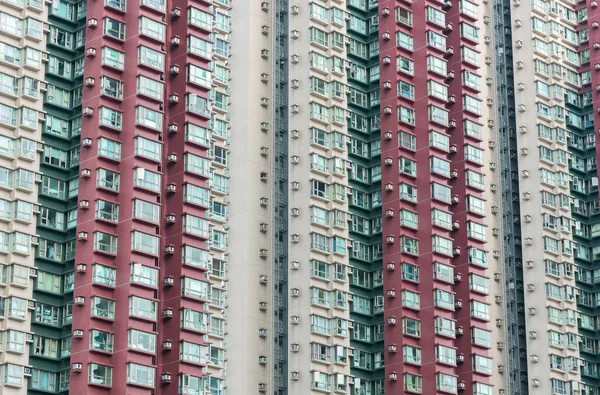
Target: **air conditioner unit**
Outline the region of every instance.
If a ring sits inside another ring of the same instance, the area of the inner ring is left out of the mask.
[[[269,33],[269,26],[265,25],[264,24],[261,28],[261,33],[264,35],[268,35]]]
[[[270,4],[267,2],[263,2],[262,1],[261,6],[262,11],[268,12],[270,8]]]
[[[290,265],[291,270],[295,270],[293,271],[299,270],[299,267],[300,265],[298,261],[292,261],[291,260]]]
[[[92,29],[97,27],[98,23],[97,19],[93,18],[89,18],[91,19],[88,19],[87,26]]]
[[[260,356],[259,359],[259,364],[263,365],[267,364],[267,357],[265,356]]]
[[[82,364],[78,362],[76,362],[72,364],[72,369],[75,371],[81,371],[82,369]]]
[[[80,273],[82,273],[86,272],[87,266],[85,263],[78,263],[76,266],[76,271]]]
[[[291,324],[295,325],[299,323],[299,316],[294,315],[290,317],[290,320]]]
[[[166,318],[172,318],[174,313],[172,308],[166,308],[164,309],[163,310],[163,317]]]

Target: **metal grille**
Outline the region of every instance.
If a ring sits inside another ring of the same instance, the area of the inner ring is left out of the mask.
[[[501,194],[499,211],[502,215],[501,232],[503,236],[502,254],[504,266],[503,281],[506,310],[505,323],[505,350],[507,357],[506,362],[509,372],[507,393],[513,395],[528,395],[528,381],[523,284],[520,215],[520,199],[518,170],[514,90],[510,0],[495,0],[494,5],[493,21],[495,34],[495,58],[497,102],[497,139],[500,151],[498,169],[501,173],[499,182]]]

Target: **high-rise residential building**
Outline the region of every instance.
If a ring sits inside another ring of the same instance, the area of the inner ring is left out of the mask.
[[[541,0],[81,0],[0,0],[0,394],[155,394],[159,395],[322,394],[600,395],[597,297],[600,215],[595,127],[600,64],[600,20],[597,1]]]

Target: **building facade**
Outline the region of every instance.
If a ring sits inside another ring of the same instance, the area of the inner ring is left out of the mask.
[[[0,394],[52,393],[229,395],[262,393],[279,395],[334,394],[599,395],[597,284],[600,220],[596,139],[600,60],[599,14],[597,1],[490,0],[102,0],[0,0]]]

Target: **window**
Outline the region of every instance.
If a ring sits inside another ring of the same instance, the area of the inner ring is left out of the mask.
[[[448,337],[454,338],[456,335],[455,328],[456,322],[452,320],[441,317],[434,317],[434,327],[435,333]]]
[[[439,107],[433,105],[429,105],[428,107],[428,111],[429,121],[437,123],[444,126],[448,126],[448,116],[449,112]]]
[[[446,51],[446,37],[431,30],[427,30],[426,33],[426,41],[427,45],[431,46],[438,49],[442,51]]]
[[[331,323],[329,318],[316,315],[311,315],[311,331],[327,335],[331,334]]]
[[[453,249],[453,243],[451,239],[446,238],[436,235],[432,235],[432,245],[433,251],[448,256],[452,256],[453,254],[452,247]]]
[[[135,296],[131,296],[129,299],[129,315],[134,317],[138,317],[151,320],[156,320],[156,308],[157,302],[155,301],[142,298]]]
[[[123,23],[108,17],[103,18],[104,25],[104,29],[103,34],[113,37],[119,40],[124,40],[125,38],[126,25]]]
[[[115,301],[96,296],[91,298],[92,309],[91,307],[91,315],[97,317],[114,320],[115,308]]]
[[[479,66],[480,60],[479,62],[480,53],[466,46],[461,46],[461,60],[467,63],[469,63],[476,66]]]
[[[145,16],[139,18],[139,35],[145,35],[159,41],[164,42],[165,38],[165,33],[166,29],[165,25]]]
[[[457,393],[457,377],[442,373],[436,373],[436,388],[443,391],[453,393]]]
[[[106,65],[115,68],[119,70],[124,70],[124,58],[125,56],[124,52],[119,51],[110,47],[102,47],[102,65]]]
[[[427,70],[435,73],[442,76],[446,76],[447,74],[447,62],[444,60],[439,58],[432,55],[428,55],[427,58]]]
[[[185,137],[187,141],[207,146],[211,145],[210,144],[210,133],[208,129],[192,123],[185,123]]]
[[[428,91],[428,95],[439,98],[443,100],[447,100],[448,98],[448,86],[440,83],[434,80],[428,80],[427,83]]]
[[[206,386],[202,377],[193,376],[188,374],[183,374],[179,376],[179,387],[181,395],[195,395],[199,394],[204,390]]]
[[[156,287],[158,278],[158,269],[143,265],[139,263],[131,263],[131,281],[135,283],[146,285],[152,287]]]
[[[471,330],[472,343],[484,347],[491,347],[492,339],[491,332],[477,327],[472,327]]]
[[[210,161],[206,158],[195,155],[187,152],[184,156],[184,170],[190,172],[205,176],[210,176]]]
[[[475,42],[478,42],[478,28],[464,22],[460,22],[460,33],[462,38],[465,38]]]
[[[484,190],[485,188],[485,179],[483,174],[470,170],[466,170],[465,174],[466,176],[466,180],[467,186],[470,186],[480,190]]]
[[[487,258],[486,251],[478,249],[473,247],[469,247],[468,250],[468,263],[483,266],[487,266]]]
[[[134,187],[140,187],[156,192],[160,192],[160,185],[161,175],[141,167],[135,167],[134,170]]]
[[[404,363],[408,363],[421,364],[421,350],[420,348],[409,345],[404,345],[403,348],[403,361]]]
[[[188,23],[194,26],[210,31],[212,31],[212,27],[213,15],[191,6],[188,9]]]
[[[486,228],[484,225],[471,221],[467,221],[467,233],[468,237],[470,237],[478,239],[484,241],[486,240]]]
[[[92,329],[90,332],[90,349],[113,353],[114,338],[114,334],[108,332]]]
[[[402,71],[408,74],[413,75],[414,73],[414,61],[406,57],[400,55],[396,58],[397,70],[398,71]]]
[[[133,251],[138,251],[149,254],[154,255],[158,254],[160,239],[156,236],[137,231],[133,231],[132,236],[131,247]]]
[[[490,307],[488,304],[474,300],[470,300],[470,305],[471,317],[477,318],[483,320],[489,320],[490,318]]]
[[[94,233],[94,250],[108,253],[116,255],[117,251],[117,236],[112,235],[98,231]]]
[[[163,124],[163,114],[159,112],[143,106],[136,106],[136,124],[142,126],[158,130],[162,130]]]
[[[180,315],[180,327],[182,328],[205,332],[208,330],[209,316],[207,313],[205,313],[188,309],[182,309]],[[213,317],[211,321],[215,319]]]
[[[473,369],[477,372],[487,374],[492,374],[492,359],[475,354],[473,357]]]
[[[15,386],[23,386],[23,366],[11,364],[6,364],[3,368],[4,384]]]
[[[190,54],[198,55],[198,56],[209,59],[212,59],[212,45],[211,43],[193,35],[188,35],[187,49]]]
[[[90,363],[88,366],[88,382],[91,384],[98,384],[108,386],[112,386],[112,367],[107,366],[94,363]]]
[[[188,277],[183,277],[182,282],[182,295],[185,296],[199,299],[208,300],[211,288],[209,283]]]
[[[137,364],[135,363],[127,363],[127,382],[132,383],[154,387],[155,368]]]
[[[119,206],[115,203],[107,201],[101,199],[97,199],[95,203],[95,217],[101,219],[112,222],[118,222],[118,217],[119,211],[118,213]]]
[[[135,154],[144,157],[157,161],[160,161],[162,156],[162,145],[155,141],[144,138],[140,136],[135,136]]]
[[[450,292],[445,291],[441,289],[434,289],[433,293],[434,297],[434,306],[439,307],[450,310],[454,310],[454,294]]]
[[[411,108],[406,107],[402,106],[398,106],[398,120],[407,123],[411,125],[415,125],[415,113],[413,109]]]
[[[411,51],[413,50],[413,37],[410,35],[401,31],[397,31],[396,34],[396,46],[399,47],[404,48]]]
[[[431,184],[431,197],[434,199],[449,203],[450,201],[451,203],[451,188],[441,184],[434,182],[432,183]]]
[[[420,309],[420,296],[418,293],[407,290],[402,290],[402,306],[417,310]]]
[[[426,20],[444,28],[446,27],[445,17],[445,13],[442,11],[433,7],[429,6],[428,5],[425,9],[426,13]]]
[[[187,64],[187,81],[196,84],[209,88],[211,87],[211,72],[203,68],[198,67],[192,64]]]
[[[117,160],[120,160],[121,156],[121,144],[122,143],[102,137],[98,139],[98,155]]]
[[[19,353],[23,353],[25,349],[25,333],[13,330],[9,330],[5,332],[6,336],[6,350],[14,351]]]
[[[403,210],[400,211],[400,225],[409,227],[415,229],[419,228],[418,227],[418,214],[414,212],[403,209]]]
[[[473,395],[491,395],[493,394],[492,389],[493,387],[487,384],[477,382],[473,382],[473,391],[474,391]],[[555,388],[554,390],[553,388],[552,392],[556,392]],[[553,382],[554,384],[554,379]]]
[[[482,111],[481,108],[481,101],[469,95],[463,95],[463,108],[465,111],[469,111],[476,114],[480,115]]]
[[[116,270],[117,269],[98,264],[94,264],[92,267],[92,282],[96,284],[107,285],[105,286],[116,287]]]
[[[154,223],[158,223],[160,214],[160,206],[156,204],[146,201],[139,199],[133,199],[133,218],[135,218]]]
[[[478,292],[487,294],[488,292],[488,278],[484,277],[472,273],[470,274],[469,275],[469,285],[471,290]]]
[[[408,317],[403,317],[402,320],[402,330],[404,334],[406,334],[419,337],[420,336],[421,322],[422,321]]]
[[[56,307],[39,303],[36,302],[35,317],[35,321],[39,323],[56,326],[59,325],[59,309]],[[3,310],[4,306],[1,306]]]
[[[160,70],[164,69],[165,55],[162,53],[152,49],[145,46],[138,46],[138,61],[140,65],[148,66],[148,67]]]
[[[59,294],[61,293],[61,281],[62,279],[60,275],[56,275],[48,272],[38,271],[38,275],[36,279],[37,286],[37,290],[39,290]]]
[[[435,344],[435,358],[436,362],[440,362],[446,364],[452,365],[456,365],[456,349],[439,344]]]
[[[208,353],[208,346],[207,346],[184,341],[180,343],[180,357],[183,361],[200,364],[206,364],[206,356]]]
[[[154,99],[158,101],[163,101],[163,93],[164,85],[162,82],[151,79],[140,74],[137,78],[137,93]]]
[[[422,393],[422,377],[409,373],[403,373],[404,390],[418,393]]]
[[[122,121],[123,113],[119,111],[106,107],[99,107],[99,122],[100,126],[106,126],[113,129],[122,130]]]

